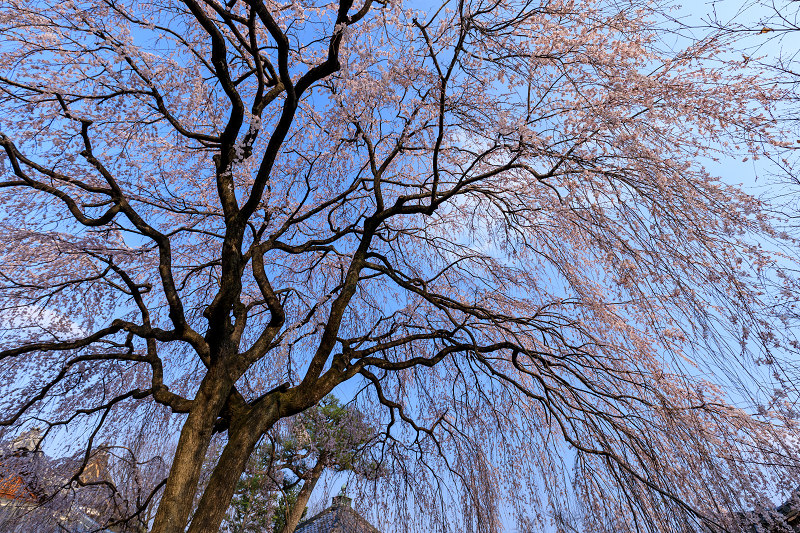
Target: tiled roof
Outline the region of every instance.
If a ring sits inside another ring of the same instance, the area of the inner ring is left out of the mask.
[[[333,499],[333,505],[309,519],[299,524],[295,530],[295,533],[381,533],[356,512],[350,505],[350,498],[342,496],[338,496]]]
[[[788,500],[778,507],[777,510],[783,517],[786,523],[796,531],[800,531],[800,489],[796,489],[790,496]]]
[[[39,499],[27,485],[21,476],[17,474],[11,474],[5,473],[6,475],[0,474],[0,499],[13,500],[28,503],[38,503]]]
[[[86,463],[78,480],[90,486],[78,486],[70,482],[72,477],[84,463],[84,455],[54,459],[47,456],[38,446],[41,439],[36,431],[25,433],[11,442],[0,442],[0,533],[87,532],[109,531],[113,529],[103,529],[96,519],[115,519],[113,502],[105,496],[104,487],[90,485],[111,479],[108,470],[109,454],[105,448],[96,449]]]

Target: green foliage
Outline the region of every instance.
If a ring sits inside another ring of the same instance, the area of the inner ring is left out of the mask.
[[[328,396],[317,405],[309,409],[297,417],[291,425],[289,433],[282,440],[284,460],[296,470],[309,470],[316,461],[322,460],[326,467],[338,472],[350,471],[358,475],[372,479],[380,476],[377,462],[370,459],[367,449],[376,436],[376,430],[365,421],[362,413],[354,408],[341,405],[336,397]]]
[[[323,471],[348,472],[371,480],[381,476],[379,463],[370,457],[370,445],[375,441],[376,431],[364,418],[363,414],[353,407],[342,405],[336,397],[328,396],[318,404],[292,419],[282,430],[269,434],[269,439],[256,448],[237,486],[224,529],[228,533],[248,533],[272,531],[278,533],[282,530],[303,486],[310,481],[311,476],[319,477]]]
[[[267,469],[272,452],[271,447],[263,446],[254,453],[246,470],[239,480],[228,513],[225,530],[229,533],[263,533],[270,526],[276,501],[275,492],[271,489],[274,485]]]

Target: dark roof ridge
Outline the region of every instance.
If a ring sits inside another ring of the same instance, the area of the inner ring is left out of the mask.
[[[333,512],[335,508],[333,507],[329,507],[310,517],[298,523],[297,527],[295,528],[297,532],[303,527],[308,524],[318,519],[323,515],[327,513]]]
[[[332,505],[313,516],[299,523],[295,530],[295,533],[380,533],[378,529],[373,526],[355,510],[348,505]],[[349,519],[345,518],[345,515],[349,515]]]

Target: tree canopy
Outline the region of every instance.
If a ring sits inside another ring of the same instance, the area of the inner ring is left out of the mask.
[[[0,424],[12,433],[37,424],[46,439],[91,451],[101,442],[123,445],[142,462],[162,455],[171,466],[167,477],[149,479],[149,494],[130,501],[135,515],[155,508],[149,527],[155,533],[217,532],[252,452],[268,431],[341,389],[380,431],[383,497],[394,503],[384,520],[442,531],[498,531],[511,522],[524,531],[681,531],[732,527],[740,511],[768,506],[771,495],[798,482],[791,400],[782,389],[763,396],[758,412],[724,387],[751,371],[780,375],[772,298],[776,291],[795,291],[794,282],[758,242],[779,236],[760,202],[705,170],[703,159],[762,156],[785,145],[771,113],[783,94],[754,66],[731,60],[724,31],[694,38],[681,34],[666,4],[641,0],[455,0],[432,4],[382,0],[160,0],[5,0],[0,6],[0,358]],[[206,478],[200,458],[210,455],[215,464]]]

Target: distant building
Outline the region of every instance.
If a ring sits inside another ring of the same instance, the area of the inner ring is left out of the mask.
[[[23,433],[8,444],[0,444],[0,526],[7,528],[19,517],[30,514],[35,514],[37,507],[42,503],[43,495],[39,485],[39,474],[42,470],[42,461],[44,454],[37,449],[41,439],[41,433],[36,429]]]
[[[332,499],[332,505],[323,511],[299,524],[294,533],[381,533],[352,508],[352,499],[341,494]]]
[[[796,489],[792,494],[789,499],[777,508],[778,513],[782,516],[787,526],[793,531],[800,532],[800,489]]]
[[[23,433],[10,442],[0,443],[0,530],[4,533],[57,533],[114,532],[101,527],[97,520],[109,514],[97,489],[91,486],[72,486],[68,498],[60,500],[56,496],[57,489],[69,484],[69,478],[76,473],[83,463],[83,458],[54,459],[47,456],[39,447],[42,437],[38,429],[34,429]],[[103,448],[90,457],[79,478],[82,483],[97,483],[108,479],[108,454]]]
[[[784,503],[777,507],[765,508],[754,511],[736,513],[734,522],[739,531],[743,533],[800,533],[800,488],[794,491]]]

